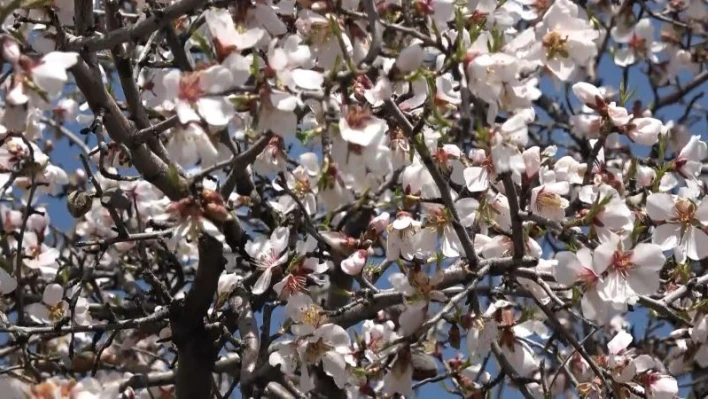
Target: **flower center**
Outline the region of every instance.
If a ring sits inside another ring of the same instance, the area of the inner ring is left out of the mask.
[[[568,58],[569,54],[566,48],[567,38],[563,38],[558,31],[553,31],[548,33],[544,36],[542,41],[543,45],[547,52],[547,59]]]
[[[304,197],[308,193],[312,192],[312,190],[309,177],[302,173],[294,173],[294,177],[295,179],[294,183],[293,192],[300,198]]]
[[[255,260],[255,264],[257,268],[262,269],[268,269],[272,267],[276,262],[278,258],[278,254],[276,253],[274,249],[270,248],[265,250],[262,254],[259,255],[258,259]]]
[[[196,102],[203,94],[203,92],[200,86],[200,78],[198,73],[190,73],[182,76],[179,83],[179,91],[178,95],[180,99],[184,100],[190,103]]]
[[[680,198],[676,202],[674,206],[677,214],[676,222],[685,226],[689,226],[693,224],[693,222],[696,210],[696,205],[688,199]]]
[[[649,387],[656,383],[661,377],[662,376],[658,373],[649,373],[642,375],[640,378],[641,383],[646,387]]]
[[[557,194],[550,192],[541,190],[537,197],[537,203],[539,208],[544,209],[558,209],[562,208],[563,203],[561,197]]]
[[[213,40],[217,57],[218,60],[222,61],[226,59],[231,53],[238,50],[236,46],[232,44],[225,44],[221,42],[218,38]]]
[[[433,227],[438,230],[443,228],[450,223],[450,219],[444,210],[445,209],[434,209],[429,213],[427,222],[429,226]]]
[[[311,25],[309,38],[313,43],[318,44],[323,44],[327,42],[333,35],[332,29],[330,28],[329,23],[316,23]]]
[[[359,129],[363,128],[372,117],[371,111],[368,107],[364,107],[356,105],[353,105],[348,108],[348,112],[346,118],[348,124],[351,128],[355,129]]]
[[[322,312],[322,308],[317,305],[313,304],[306,308],[302,309],[300,313],[302,323],[310,325],[317,327],[326,320],[326,316]]]
[[[34,68],[39,65],[39,62],[25,55],[21,55],[18,61],[18,65],[26,72],[29,72]]]
[[[473,23],[474,24],[479,24],[485,21],[488,14],[483,12],[479,10],[475,10],[469,18],[469,21]]]
[[[415,272],[409,275],[409,282],[415,290],[426,298],[428,298],[430,294],[434,289],[434,286],[431,284],[429,276],[424,273],[419,271],[420,272]]]
[[[313,343],[308,344],[305,353],[305,359],[307,363],[312,364],[317,363],[325,353],[331,350],[332,348],[331,346],[324,342],[321,337],[319,340]]]
[[[645,53],[647,49],[646,41],[645,39],[634,34],[628,43],[628,46],[634,50],[636,52],[641,53]]]
[[[421,14],[425,15],[429,15],[434,14],[434,5],[432,0],[420,0],[416,2],[415,3],[415,7],[418,11]]]
[[[632,251],[627,251],[617,250],[613,255],[611,265],[613,268],[624,276],[625,276],[630,269],[634,267],[634,265],[632,262]]]
[[[47,308],[49,312],[49,318],[52,322],[57,323],[63,317],[65,312],[64,311],[63,303],[61,302],[60,302],[54,306],[48,306],[47,304]]]
[[[306,282],[306,278],[303,276],[297,276],[291,274],[285,277],[285,283],[282,289],[281,294],[281,298],[287,298],[296,293],[301,291],[305,288]]]

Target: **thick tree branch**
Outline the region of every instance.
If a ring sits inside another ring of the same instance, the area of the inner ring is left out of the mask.
[[[152,15],[137,23],[131,26],[118,29],[101,36],[81,37],[71,37],[67,44],[66,49],[75,51],[79,50],[96,51],[109,49],[122,43],[146,37],[168,24],[173,20],[179,17],[205,5],[208,0],[182,0],[162,10],[153,12]]]
[[[178,349],[178,361],[176,375],[176,390],[178,399],[190,398],[209,397],[211,389],[212,371],[219,349],[214,345],[215,337],[206,330],[204,320],[217,289],[217,283],[226,263],[222,253],[222,244],[207,234],[202,234],[199,240],[199,265],[193,285],[186,297],[183,306],[172,307],[170,316],[173,335],[173,340]]]

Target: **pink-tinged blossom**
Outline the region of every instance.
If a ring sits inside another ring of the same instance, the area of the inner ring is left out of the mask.
[[[345,273],[349,275],[356,276],[360,274],[367,261],[368,255],[366,250],[358,250],[351,255],[346,259],[341,262],[341,268]]]
[[[174,161],[183,166],[191,166],[200,161],[203,168],[211,165],[215,162],[218,155],[218,151],[210,136],[199,123],[191,122],[184,125],[178,126],[172,129],[166,146],[168,152]]]
[[[302,38],[298,35],[290,35],[278,45],[276,40],[272,41],[269,47],[268,54],[268,65],[276,75],[278,80],[294,91],[301,90],[318,90],[322,88],[324,77],[322,73],[309,69],[313,64],[313,60],[309,46],[302,44]]]
[[[298,364],[302,365],[300,376],[300,389],[307,392],[314,388],[314,377],[310,373],[308,365],[317,365],[322,364],[325,373],[333,378],[338,387],[343,388],[348,382],[350,378],[349,368],[356,365],[351,349],[351,340],[345,329],[335,324],[329,323],[321,307],[313,303],[312,299],[307,294],[299,293],[290,298],[285,308],[286,314],[293,322],[291,329],[298,340],[292,343],[282,343],[279,350],[270,354],[269,363],[274,366],[281,366],[285,372],[294,372]]]
[[[28,268],[39,270],[43,275],[54,278],[59,267],[57,260],[60,255],[60,251],[54,247],[50,247],[41,241],[37,235],[33,232],[25,232],[24,238],[22,244],[24,251],[24,263]]]
[[[595,108],[599,104],[604,104],[604,96],[601,90],[597,87],[589,83],[583,82],[579,82],[572,85],[572,90],[576,97],[585,105],[591,108]]]
[[[396,290],[404,295],[405,311],[399,316],[399,333],[404,336],[408,336],[416,332],[419,327],[423,324],[427,317],[429,304],[431,300],[440,301],[445,301],[445,295],[435,287],[442,281],[444,277],[441,270],[431,277],[421,271],[412,270],[407,276],[402,273],[394,273],[389,276],[389,281]]]
[[[313,153],[306,153],[301,155],[300,159],[301,165],[297,167],[291,172],[285,172],[285,181],[287,186],[292,193],[303,205],[306,211],[310,215],[314,215],[317,211],[317,195],[319,191],[317,185],[316,177],[310,172],[320,169],[315,160],[312,159]],[[271,206],[276,210],[284,214],[288,214],[298,207],[297,201],[290,195],[283,192],[277,201],[270,201]],[[279,182],[274,182],[273,187],[281,192],[282,188]]]
[[[632,119],[627,109],[621,106],[617,106],[615,102],[611,102],[611,103],[607,105],[607,113],[613,125],[618,127],[626,125]]]
[[[641,60],[646,59],[653,63],[658,63],[659,59],[655,54],[663,49],[661,43],[655,42],[653,37],[654,33],[654,29],[650,18],[643,18],[633,25],[628,27],[616,26],[612,28],[611,34],[615,42],[623,44],[623,46],[614,50],[614,60],[617,65],[621,67],[632,65]]]
[[[421,228],[422,222],[413,219],[409,213],[405,212],[399,212],[394,221],[389,225],[386,244],[386,259],[394,261],[401,257],[408,260],[412,259],[417,252],[416,245],[418,241],[418,234]]]
[[[388,212],[384,212],[379,215],[375,216],[369,223],[368,229],[373,231],[377,234],[381,234],[386,231],[386,229],[390,223],[390,215]]]
[[[16,72],[11,79],[7,79],[8,91],[6,99],[10,104],[17,105],[27,104],[29,102],[36,106],[45,106],[60,95],[68,79],[67,70],[78,62],[78,53],[54,51],[47,54],[37,61],[25,55],[20,56],[15,66]]]
[[[156,219],[160,220],[165,219],[172,218],[177,221],[177,225],[174,229],[173,234],[168,243],[171,248],[176,248],[182,240],[196,241],[201,233],[205,233],[222,242],[225,238],[218,228],[207,216],[209,209],[203,207],[191,198],[186,198],[179,201],[171,203],[166,210],[166,214]],[[227,212],[223,206],[223,200],[219,201],[217,200],[213,202],[210,201],[209,205],[215,211],[214,215],[225,221]]]
[[[294,136],[297,126],[297,117],[295,111],[301,103],[298,97],[292,95],[286,92],[275,90],[262,90],[260,94],[261,103],[258,116],[258,130],[262,132],[270,131],[284,137],[290,137]]]
[[[708,201],[702,200],[699,205],[689,199],[662,193],[653,193],[647,197],[646,211],[648,216],[658,225],[652,235],[652,242],[665,251],[673,250],[678,254],[693,260],[699,260],[708,256],[708,236],[703,230],[708,224]]]
[[[657,143],[659,135],[662,129],[662,124],[660,120],[653,118],[646,118],[635,118],[627,125],[625,127],[626,134],[633,142],[644,145],[651,146]]]
[[[222,95],[217,94],[229,89],[232,84],[232,76],[229,70],[219,65],[215,65],[201,71],[184,73],[178,70],[173,70],[164,75],[163,82],[165,92],[161,93],[163,101],[162,106],[166,110],[176,112],[181,124],[186,124],[192,122],[199,122],[203,119],[210,125],[221,127],[227,125],[235,113],[233,105]]]
[[[569,186],[568,182],[552,182],[540,186],[533,189],[531,193],[530,209],[532,213],[536,214],[555,221],[562,221],[565,216],[565,210],[569,205],[569,201],[562,196],[569,194]]]
[[[261,273],[253,288],[253,292],[256,296],[265,293],[270,287],[271,280],[275,269],[287,261],[288,255],[286,251],[289,237],[289,230],[284,227],[279,227],[274,230],[269,239],[260,236],[254,241],[249,241],[245,247],[246,252],[252,257],[255,268]]]
[[[621,310],[619,306],[616,310],[611,303],[604,300],[599,296],[598,289],[598,284],[601,280],[607,268],[593,262],[593,255],[591,250],[587,248],[582,248],[575,253],[565,251],[557,253],[555,257],[558,261],[558,265],[554,270],[554,274],[557,281],[567,287],[571,287],[577,283],[581,283],[584,290],[584,294],[581,300],[581,306],[584,316],[601,324],[606,324],[614,314]]]
[[[385,133],[388,128],[386,122],[374,116],[369,108],[365,106],[363,107],[356,105],[350,105],[345,110],[339,122],[339,128],[342,139],[352,144],[366,147],[377,141]]]
[[[237,30],[232,18],[231,13],[225,9],[209,9],[204,13],[206,24],[218,53],[222,54],[232,51],[239,51],[246,50],[256,45],[260,40],[264,33],[263,29],[257,28],[244,29],[243,31]]]
[[[598,288],[599,296],[604,300],[620,306],[640,295],[651,295],[656,293],[660,286],[660,272],[664,265],[666,259],[660,246],[652,244],[639,243],[632,249],[626,248],[619,239],[615,238],[599,246],[595,249],[593,261],[595,269],[599,270],[605,267],[607,274],[600,282]]]
[[[672,169],[663,175],[660,184],[660,191],[669,191],[678,185],[680,181],[696,179],[701,174],[702,166],[702,162],[708,155],[708,146],[705,141],[701,141],[701,136],[691,136],[686,143],[681,148],[675,159],[671,165]]]
[[[452,214],[441,205],[437,204],[426,204],[424,208],[426,216],[426,220],[423,228],[418,234],[418,244],[420,253],[426,255],[432,254],[435,250],[436,245],[439,239],[442,253],[447,257],[459,257],[464,251],[460,240],[453,226],[453,222]],[[460,223],[465,227],[470,227],[474,221],[476,216],[476,211],[479,205],[475,199],[471,198],[464,198],[455,203],[455,207],[461,218]]]
[[[597,47],[595,42],[599,37],[599,32],[594,29],[587,20],[579,15],[579,6],[567,0],[556,1],[547,11],[540,24],[536,26],[537,42],[532,50],[531,57],[547,67],[559,80],[566,81],[573,79],[579,68],[584,67],[597,55]]]

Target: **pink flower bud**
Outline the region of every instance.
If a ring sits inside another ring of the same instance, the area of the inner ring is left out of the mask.
[[[341,267],[344,272],[350,275],[354,276],[360,274],[362,270],[366,263],[368,254],[366,250],[358,250],[348,257],[348,258],[341,262]]]
[[[468,156],[473,163],[477,165],[481,164],[485,161],[487,157],[486,152],[482,149],[473,149],[469,152]]]
[[[4,60],[14,65],[19,61],[21,55],[21,51],[17,42],[14,40],[7,37],[2,38],[2,56]]]
[[[369,229],[375,230],[377,234],[380,234],[386,229],[390,222],[390,214],[387,212],[385,212],[373,218],[369,223]]]
[[[601,92],[598,88],[591,84],[583,82],[580,82],[573,85],[572,89],[577,98],[585,104],[591,107],[595,107],[599,98],[602,102],[603,97]]]

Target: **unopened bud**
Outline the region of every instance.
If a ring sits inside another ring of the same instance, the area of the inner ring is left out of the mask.
[[[70,214],[75,218],[80,218],[90,211],[92,204],[92,197],[85,192],[81,191],[73,191],[68,195],[67,200],[67,207]]]
[[[2,56],[4,60],[12,64],[16,64],[21,56],[21,52],[20,48],[18,44],[15,40],[8,37],[4,36],[2,40]]]
[[[87,175],[84,169],[77,168],[77,169],[74,174],[75,179],[77,184],[81,184],[85,183],[87,179]]]

